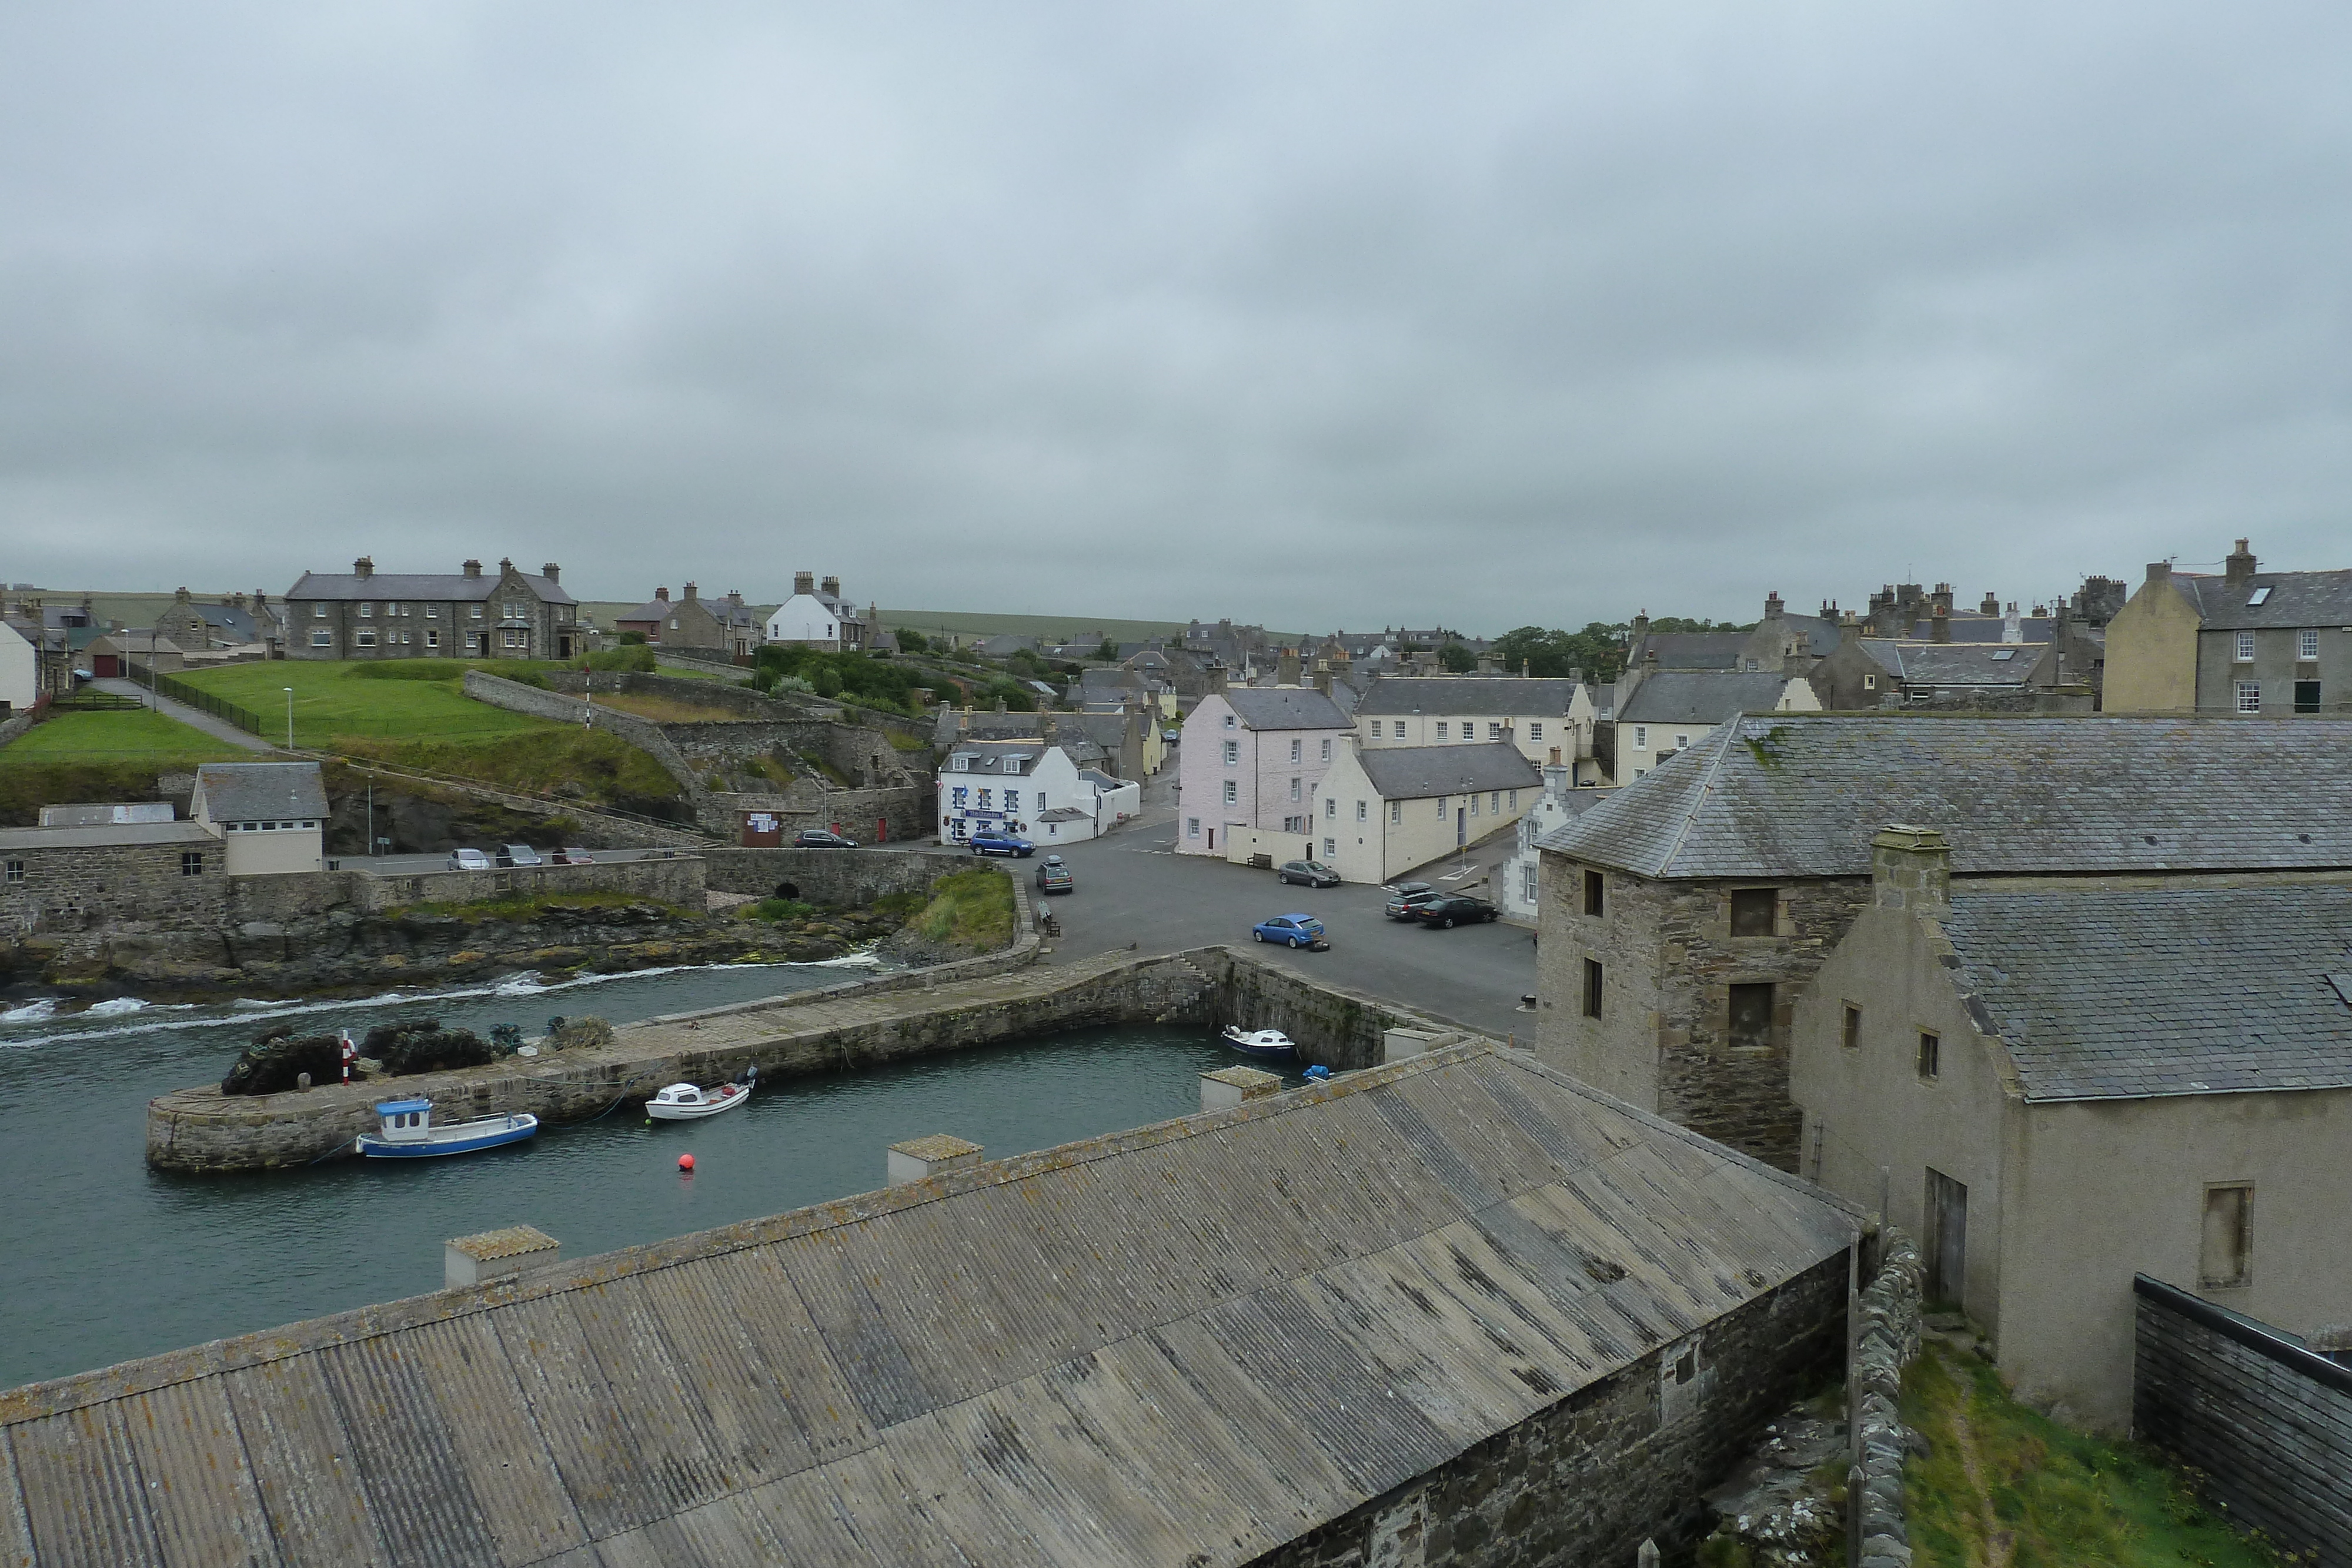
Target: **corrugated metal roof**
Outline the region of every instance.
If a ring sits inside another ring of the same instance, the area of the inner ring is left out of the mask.
[[[5,1495],[24,1498],[30,1541],[0,1505],[0,1545],[43,1567],[172,1562],[615,1564],[643,1563],[1208,1564],[1244,1563],[1434,1467],[1844,1249],[1853,1215],[1805,1186],[1484,1041],[1208,1114],[1085,1142],[558,1269],[527,1281],[424,1296],[0,1395]]]

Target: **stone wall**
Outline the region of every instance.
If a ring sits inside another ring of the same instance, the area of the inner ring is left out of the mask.
[[[716,891],[767,896],[786,882],[795,886],[802,901],[829,906],[861,906],[890,894],[928,893],[940,878],[971,864],[964,856],[868,848],[854,851],[778,848],[715,849],[705,852],[707,885]]]
[[[465,695],[496,707],[571,724],[584,723],[612,734],[648,753],[677,780],[698,810],[705,791],[698,775],[663,735],[661,727],[652,721],[554,691],[545,690],[469,668],[464,677]]]
[[[1867,879],[1655,881],[1583,864],[1549,852],[1543,855],[1538,972],[1539,1054],[1549,1062],[1612,1092],[1786,1170],[1796,1170],[1801,1118],[1789,1092],[1789,1028],[1795,1001],[1873,894]],[[1770,1027],[1764,1044],[1733,1044],[1729,1037],[1730,987],[1759,982],[1775,985]],[[1773,935],[1739,936],[1730,935],[1731,893],[1760,886],[1777,892]],[[1602,964],[1604,1004],[1599,1019],[1582,1016],[1587,958]],[[1599,868],[1606,880],[1603,915],[1584,915],[1582,873]]]
[[[0,880],[0,932],[69,938],[85,934],[161,931],[220,925],[226,914],[228,884],[224,845],[208,835],[198,833],[152,843],[104,845],[83,844],[17,848],[0,852],[0,862],[23,867],[19,880]],[[201,872],[193,875],[183,871],[184,852],[201,855]]]
[[[1903,1469],[1908,1448],[1898,1410],[1903,1370],[1919,1354],[1921,1337],[1921,1260],[1916,1248],[1905,1233],[1888,1227],[1878,1237],[1879,1261],[1874,1276],[1855,1302],[1854,1347],[1848,1378],[1849,1431],[1855,1435],[1863,1485],[1849,1490],[1850,1532],[1849,1561],[1864,1568],[1897,1568],[1910,1560],[1905,1511]]]
[[[354,876],[352,901],[362,912],[373,913],[425,903],[461,904],[509,896],[530,898],[590,892],[624,894],[680,906],[699,914],[704,908],[706,862],[698,853],[673,852],[653,858],[600,862],[590,865],[548,865],[474,872],[440,871],[384,875],[371,872],[321,874]]]
[[[1277,1029],[1292,1039],[1303,1061],[1341,1070],[1361,1069],[1380,1063],[1383,1033],[1392,1027],[1442,1031],[1442,1023],[1362,993],[1321,984],[1280,967],[1259,963],[1244,948],[1219,946],[1193,951],[1189,956],[1216,985],[1216,999],[1211,1021],[1219,1028],[1236,1023],[1245,1030]]]
[[[856,839],[864,844],[917,842],[931,833],[936,796],[932,786],[797,791],[779,795],[712,792],[708,798],[729,839],[738,838],[743,811],[770,811],[781,816],[787,835],[804,828],[827,828]],[[876,829],[887,822],[887,833]]]
[[[1613,1375],[1297,1541],[1253,1560],[1254,1568],[1530,1568],[1536,1564],[1633,1565],[1645,1539],[1672,1554],[1687,1550],[1711,1525],[1702,1495],[1735,1465],[1767,1421],[1837,1374],[1845,1352],[1846,1256],[1838,1255]],[[1667,1397],[1669,1369],[1696,1339],[1698,1394]]]

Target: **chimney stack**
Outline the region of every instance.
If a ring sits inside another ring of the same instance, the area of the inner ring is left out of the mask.
[[[1228,670],[1221,664],[1210,665],[1205,672],[1207,692],[1212,695],[1223,694],[1228,688]]]
[[[665,585],[656,590],[655,598],[656,601],[667,603],[669,599],[669,591]]]
[[[1950,629],[1948,606],[1937,601],[1933,606],[1931,623],[1931,641],[1936,643],[1948,643],[1950,640]]]
[[[1296,649],[1285,645],[1279,652],[1277,662],[1276,685],[1297,687],[1300,683],[1301,668],[1298,655]]]
[[[1839,635],[1841,646],[1857,646],[1861,638],[1861,628],[1859,621],[1853,612],[1846,612],[1839,621]]]
[[[822,580],[822,591],[826,596],[836,599],[840,597],[841,587],[840,579],[836,576],[827,576]]]
[[[814,573],[811,571],[795,571],[793,590],[795,595],[812,595],[814,591]]]
[[[1333,676],[1328,666],[1319,666],[1313,676],[1313,685],[1316,690],[1328,697],[1331,694],[1333,684]]]
[[[2146,580],[2151,583],[2168,582],[2171,571],[2170,561],[2156,561],[2147,563],[2146,569]]]
[[[1934,915],[1948,912],[1951,849],[1941,831],[1933,828],[1891,824],[1874,836],[1872,860],[1874,905],[1883,909],[1906,909],[1916,915]]]
[[[467,559],[463,563],[462,571],[466,579],[479,579],[482,575],[482,565],[478,559]]]
[[[2233,588],[2249,586],[2257,570],[2257,559],[2250,549],[2250,540],[2242,538],[2235,540],[2236,549],[2225,559],[2225,581]]]
[[[698,601],[698,586],[692,580],[684,583],[682,590],[682,602],[691,604]]]
[[[355,560],[353,566],[353,574],[360,579],[372,578],[373,571],[373,564],[371,557],[362,556]]]
[[[1779,619],[1782,617],[1784,610],[1784,601],[1777,591],[1769,591],[1765,605],[1764,617],[1768,620]]]
[[[553,562],[546,562],[542,568],[542,576],[552,585],[560,585],[560,564]]]
[[[886,1164],[887,1186],[896,1186],[923,1180],[944,1171],[978,1165],[982,1146],[950,1134],[937,1134],[888,1146]]]
[[[1995,593],[1989,591],[1984,596],[1979,607],[1979,614],[1990,618],[2000,613],[2000,602]]]

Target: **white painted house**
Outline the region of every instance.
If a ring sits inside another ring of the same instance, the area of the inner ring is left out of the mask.
[[[1537,800],[1540,779],[1537,768],[1507,741],[1480,742],[1466,745],[1368,747],[1347,744],[1322,783],[1319,805],[1312,821],[1315,856],[1351,883],[1381,883],[1509,827]]]
[[[1202,697],[1184,724],[1179,753],[1179,853],[1225,856],[1236,839],[1260,834],[1265,841],[1259,851],[1280,860],[1305,856],[1324,776],[1352,740],[1352,722],[1328,696],[1310,687],[1281,686],[1214,691]]]
[[[866,620],[855,605],[842,596],[839,578],[826,577],[820,585],[813,571],[796,571],[793,593],[768,619],[763,632],[768,643],[801,644],[830,652],[860,651],[865,647],[868,630]]]
[[[1548,765],[1542,768],[1543,785],[1540,794],[1517,822],[1515,853],[1494,872],[1494,897],[1510,918],[1534,925],[1539,913],[1540,860],[1539,838],[1614,794],[1615,788],[1572,788],[1567,767]]]
[[[35,645],[5,621],[0,621],[0,716],[26,712],[33,706],[40,693],[38,652]]]
[[[1091,840],[1139,810],[1140,786],[1076,764],[1063,747],[1038,737],[962,741],[949,752],[937,781],[939,836],[944,845],[962,844],[976,831],[1003,830],[1047,847]]]

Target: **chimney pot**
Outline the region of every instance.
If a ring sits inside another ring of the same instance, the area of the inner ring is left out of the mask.
[[[665,585],[656,589],[655,597],[657,601],[667,603],[669,598],[669,591]]]
[[[372,557],[363,556],[354,560],[353,572],[356,577],[362,579],[372,578],[373,569]]]
[[[827,576],[822,580],[822,590],[828,596],[836,598],[840,596],[841,583],[838,576]]]
[[[1891,823],[1872,839],[1874,900],[1876,908],[1906,909],[1916,915],[1932,915],[1948,912],[1951,848],[1942,832],[1934,828]]]
[[[482,574],[482,563],[478,559],[467,559],[463,564],[463,575],[468,579],[479,579]]]
[[[560,564],[553,562],[548,562],[543,565],[542,575],[551,584],[560,584]]]
[[[684,602],[692,603],[698,601],[698,585],[690,580],[683,584],[682,598]]]
[[[814,573],[811,571],[796,571],[794,575],[794,595],[806,595],[813,594],[814,591]]]

